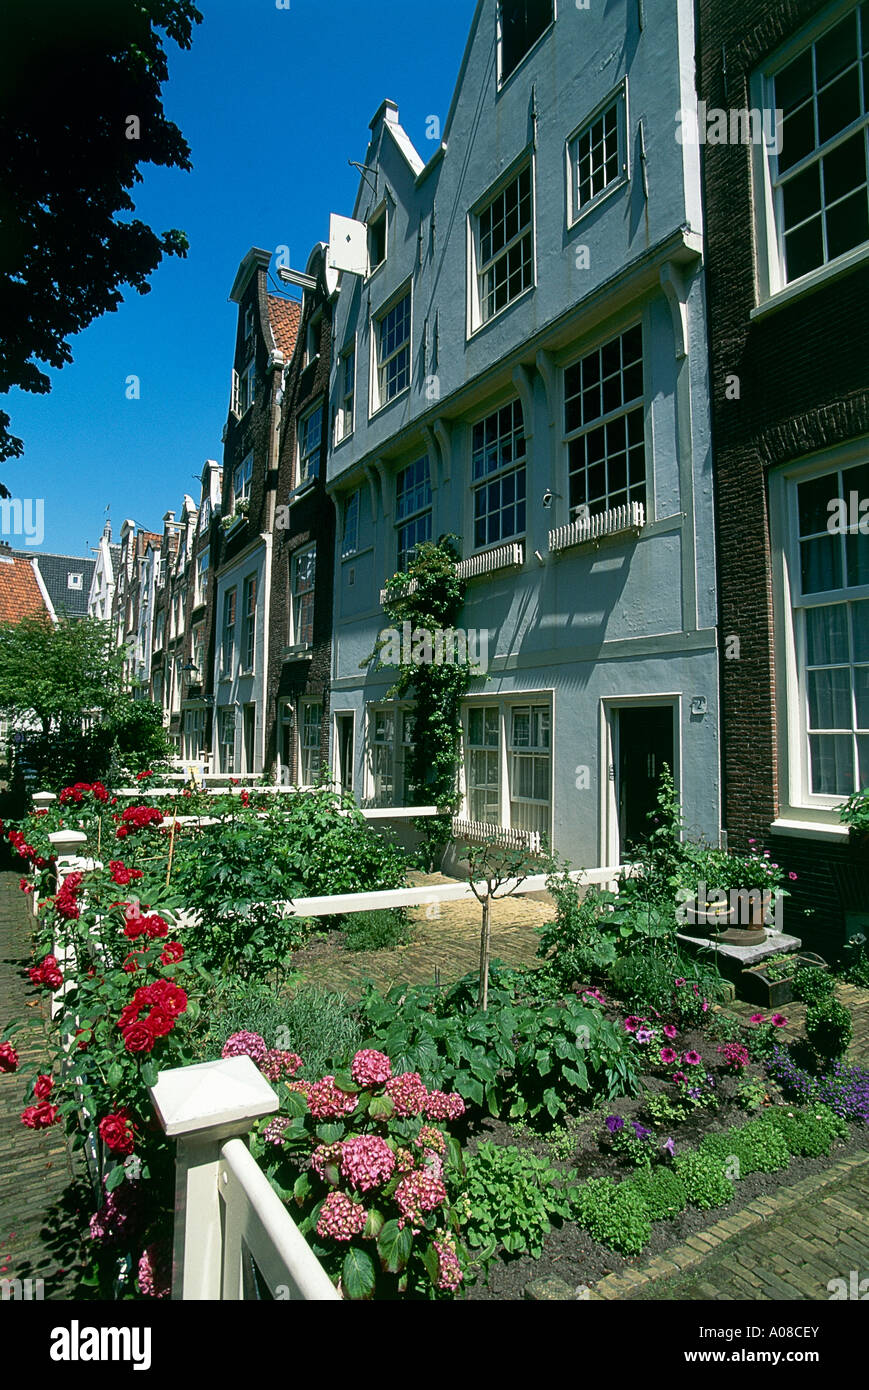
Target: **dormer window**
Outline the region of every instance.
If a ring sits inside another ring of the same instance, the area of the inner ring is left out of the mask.
[[[71,590],[81,591],[83,588],[83,575],[80,573],[68,573],[68,589]]]
[[[387,250],[387,210],[384,203],[371,217],[368,223],[368,242],[369,276],[386,260]]]
[[[500,0],[498,8],[498,43],[499,65],[498,75],[499,85],[503,85],[554,20],[554,0]]]
[[[246,345],[253,339],[255,328],[255,312],[252,304],[246,308],[244,318],[244,341]]]

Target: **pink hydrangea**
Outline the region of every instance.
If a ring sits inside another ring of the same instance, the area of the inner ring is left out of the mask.
[[[329,1145],[319,1145],[314,1151],[311,1157],[311,1165],[321,1180],[331,1182],[333,1186],[337,1184],[337,1172],[344,1146],[342,1142]],[[326,1171],[327,1166],[335,1169],[334,1174],[327,1176]]]
[[[367,1220],[367,1212],[360,1204],[353,1201],[345,1194],[334,1190],[326,1198],[322,1205],[316,1227],[317,1234],[323,1237],[331,1237],[338,1241],[349,1241],[364,1230]]]
[[[259,1066],[264,1076],[271,1082],[278,1082],[286,1075],[293,1076],[302,1067],[302,1059],[299,1055],[292,1052],[276,1049],[269,1049]]]
[[[425,1214],[435,1210],[447,1200],[446,1188],[440,1178],[425,1170],[418,1170],[407,1175],[399,1184],[395,1192],[395,1200],[402,1213],[398,1223],[400,1229],[407,1220],[416,1228],[421,1228],[425,1221]]]
[[[419,1147],[430,1150],[441,1155],[445,1153],[446,1147],[446,1141],[442,1132],[431,1125],[423,1125],[420,1129],[419,1133],[414,1142]]]
[[[429,1098],[429,1094],[418,1073],[403,1073],[387,1081],[385,1089],[394,1102],[396,1116],[405,1118],[422,1114]]]
[[[384,1053],[369,1049],[365,1049],[356,1053],[351,1064],[351,1074],[355,1082],[361,1086],[368,1086],[385,1083],[392,1077],[390,1058]]]
[[[334,1075],[328,1075],[310,1087],[307,1098],[310,1112],[317,1119],[337,1119],[349,1114],[357,1107],[358,1095],[345,1092],[336,1086]]]
[[[429,1119],[441,1121],[457,1119],[465,1113],[465,1104],[461,1096],[457,1094],[448,1094],[435,1090],[429,1094],[425,1106],[425,1114]]]
[[[278,1116],[270,1121],[263,1130],[262,1135],[264,1142],[280,1147],[284,1142],[285,1132],[291,1122],[289,1118],[284,1116]]]
[[[247,1031],[241,1031],[232,1035],[226,1042],[222,1050],[222,1057],[248,1056],[259,1066],[266,1057],[268,1050],[264,1039],[260,1035]]]
[[[343,1144],[340,1163],[342,1176],[354,1187],[364,1192],[383,1185],[391,1178],[395,1168],[395,1155],[387,1143],[379,1136],[363,1135],[346,1140]]]
[[[459,1287],[463,1278],[462,1271],[455,1251],[454,1238],[449,1233],[445,1233],[432,1242],[438,1258],[438,1270],[437,1287],[454,1293]]]

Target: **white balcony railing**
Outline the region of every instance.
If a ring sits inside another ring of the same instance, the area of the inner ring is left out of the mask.
[[[456,568],[457,577],[467,580],[495,573],[504,570],[521,568],[524,562],[524,546],[522,542],[510,542],[482,552],[457,563]],[[416,579],[411,579],[398,591],[402,597],[412,595],[418,587]],[[389,594],[386,588],[380,590],[380,604],[384,605]]]
[[[452,834],[454,839],[475,843],[486,843],[509,849],[525,850],[531,853],[540,853],[542,848],[541,832],[496,826],[492,824],[454,817],[452,823]]]
[[[645,511],[642,503],[632,502],[589,516],[583,516],[571,523],[549,531],[549,548],[551,552],[557,552],[589,542],[597,542],[604,538],[627,532],[639,532],[645,524]]]

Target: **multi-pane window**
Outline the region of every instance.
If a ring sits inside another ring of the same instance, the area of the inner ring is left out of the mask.
[[[342,543],[342,558],[352,555],[358,550],[358,531],[360,494],[358,489],[346,499],[344,507],[344,521]]]
[[[409,291],[379,317],[376,323],[377,363],[377,390],[378,404],[382,407],[410,386],[410,355],[411,295]]]
[[[534,272],[532,171],[530,163],[496,194],[476,217],[476,258],[479,316],[480,322],[486,322],[520,296],[532,285]]]
[[[807,762],[806,790],[810,795],[846,796],[869,784],[869,533],[860,530],[860,502],[869,499],[869,464],[865,463],[829,472],[797,484],[797,522],[798,570],[791,580],[802,709],[804,713]]]
[[[606,190],[621,179],[626,169],[625,93],[621,93],[587,122],[569,142],[572,198],[572,214],[574,218]]]
[[[516,68],[554,19],[553,0],[500,0],[498,9],[499,65],[499,80],[502,84]]]
[[[253,306],[249,305],[245,310],[244,321],[244,341],[247,345],[253,338],[255,329],[255,312]]]
[[[197,556],[194,595],[194,608],[206,603],[207,592],[209,561],[209,551],[204,551]]]
[[[322,441],[324,412],[322,403],[307,414],[300,422],[298,442],[299,459],[298,480],[299,485],[309,482],[318,476]]]
[[[202,681],[204,675],[205,653],[205,622],[199,622],[192,627],[192,641],[191,660],[195,669],[191,674],[192,681],[197,683]]]
[[[321,739],[322,707],[321,703],[303,702],[301,708],[301,717],[299,730],[300,746],[300,786],[314,786],[319,775],[321,762]]]
[[[646,503],[646,467],[644,420],[642,327],[638,324],[587,355],[564,372],[565,432],[568,447],[569,499],[571,509],[586,508],[592,514],[635,501]]]
[[[239,381],[239,414],[243,416],[254,403],[256,391],[256,364],[252,362],[241,375]]]
[[[205,747],[205,730],[206,712],[204,708],[186,710],[184,717],[183,751],[185,758],[194,761],[198,760]]]
[[[225,773],[231,773],[235,771],[235,728],[236,722],[234,709],[220,709],[219,714],[218,728],[219,734],[219,750],[220,772]]]
[[[501,813],[500,800],[500,711],[498,706],[473,706],[468,709],[466,755],[466,777],[468,813],[471,820],[500,826]]]
[[[250,495],[253,469],[253,452],[251,451],[234,470],[233,477],[233,495],[235,504],[249,499]]]
[[[356,357],[355,347],[350,347],[341,357],[339,367],[339,403],[336,422],[336,440],[339,442],[352,434],[354,427]]]
[[[548,833],[550,816],[551,750],[551,719],[549,705],[531,704],[526,706],[514,706],[508,710],[509,726],[508,761],[510,811],[511,828]]]
[[[311,547],[295,554],[291,561],[291,645],[308,646],[313,644],[316,547]]]
[[[199,522],[199,530],[200,534],[204,533],[208,528],[211,520],[212,512],[212,506],[209,498],[205,498],[202,503],[200,511]]]
[[[783,112],[780,152],[771,155],[775,209],[781,261],[780,274],[785,285],[837,258],[869,240],[869,183],[866,176],[869,133],[869,4],[858,6],[774,74],[774,106]]]
[[[396,479],[397,567],[398,571],[404,571],[412,560],[419,544],[432,539],[432,495],[428,457],[424,456],[399,472]]]
[[[224,593],[221,650],[221,671],[223,676],[231,675],[234,660],[237,592],[234,587]]]
[[[411,776],[411,757],[415,744],[415,716],[410,710],[400,710],[401,735],[398,750],[398,766],[396,772],[396,780],[398,792],[399,804],[406,806],[414,805],[417,801]]]
[[[472,437],[472,479],[474,502],[474,547],[478,549],[524,533],[526,522],[526,444],[521,402],[515,400],[474,425]]]
[[[372,713],[370,724],[370,749],[373,801],[376,806],[394,806],[394,714],[392,710],[377,710]]]
[[[246,671],[252,671],[254,667],[255,652],[257,586],[257,576],[254,574],[247,577],[244,582],[243,599],[243,615],[241,649],[242,668]]]

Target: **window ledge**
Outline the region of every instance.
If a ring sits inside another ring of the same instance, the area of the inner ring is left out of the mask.
[[[869,242],[849,252],[828,265],[820,267],[765,299],[750,311],[750,320],[760,319],[813,292],[820,287],[837,279],[869,261]]]
[[[472,326],[467,338],[468,342],[483,333],[512,309],[524,301],[536,291],[537,285],[536,280],[532,283],[515,298],[498,310],[487,320],[478,322]],[[536,258],[536,246],[535,248],[535,260]]]
[[[314,489],[316,482],[316,478],[311,478],[301,483],[291,491],[288,497],[287,505],[291,506],[296,502],[301,500]]]
[[[840,842],[849,838],[849,830],[848,825],[798,819],[780,818],[770,824],[770,833],[797,838],[808,838],[833,842]]]
[[[590,543],[596,545],[604,538],[633,532],[638,534],[645,525],[645,509],[643,503],[633,502],[586,517],[582,517],[568,524],[549,531],[549,550],[554,553]]]
[[[313,645],[308,643],[303,644],[292,644],[283,648],[281,653],[282,661],[307,660],[312,659],[313,653]]]
[[[616,179],[597,195],[582,207],[568,224],[568,232],[573,232],[585,218],[598,209],[608,198],[627,185],[629,181],[627,172],[622,172]]]
[[[410,394],[410,386],[408,386],[388,400],[377,405],[375,409],[369,412],[369,421],[373,419],[405,396]]]

